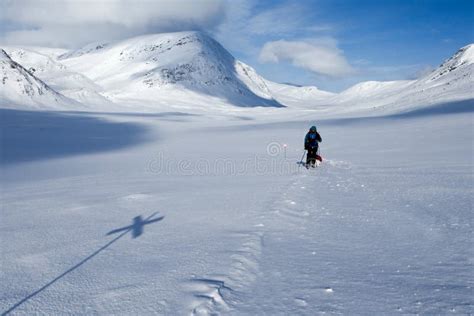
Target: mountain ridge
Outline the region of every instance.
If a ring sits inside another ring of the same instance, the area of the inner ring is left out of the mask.
[[[173,33],[146,35],[106,45],[97,46],[95,50],[86,49],[87,53],[83,53],[83,49],[60,57],[62,62],[71,68],[87,76],[110,91],[109,95],[113,98],[117,98],[130,90],[139,91],[143,97],[156,98],[153,88],[179,86],[201,93],[228,99],[232,104],[242,106],[266,106],[281,107],[281,105],[269,95],[264,83],[252,68],[237,60],[215,40],[200,32],[179,32]],[[102,65],[95,68],[91,65]]]
[[[0,104],[5,107],[9,108],[13,108],[26,102],[30,106],[39,109],[55,108],[60,109],[71,106],[80,106],[80,103],[66,97],[52,88],[50,86],[34,75],[32,69],[28,70],[18,63],[11,59],[4,49],[0,49],[0,74],[2,78],[2,83],[0,86],[1,97]]]
[[[89,110],[130,111],[158,111],[165,108],[213,111],[232,111],[228,106],[281,108],[285,106],[296,109],[320,109],[324,107],[336,113],[374,109],[403,110],[443,102],[473,99],[474,44],[467,45],[458,50],[454,55],[442,62],[438,68],[416,80],[377,81],[360,82],[339,93],[327,92],[312,86],[298,86],[273,82],[262,77],[250,66],[236,59],[216,40],[201,31],[150,34],[108,43],[93,43],[78,49],[69,51],[40,48],[6,48],[11,55],[37,76],[49,87],[63,96],[80,108],[85,105]],[[27,101],[28,106],[34,106],[33,102]]]

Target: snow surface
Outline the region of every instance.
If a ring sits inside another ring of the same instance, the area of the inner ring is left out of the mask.
[[[3,74],[1,120],[0,312],[4,315],[79,315],[311,315],[474,314],[473,175],[473,134],[472,45],[464,48],[427,76],[413,81],[362,83],[336,95],[315,88],[272,83],[227,53],[218,43],[200,33],[188,32],[146,36],[115,43],[94,44],[73,52],[35,48],[6,47],[0,55]],[[320,147],[324,162],[312,171],[300,166],[304,134],[315,123],[324,140]],[[25,87],[42,88],[43,94],[24,94]],[[39,107],[64,111],[32,111]]]
[[[472,222],[472,113],[430,114],[396,117],[298,121],[236,120],[172,113],[158,115],[53,113],[2,110],[3,139],[2,196],[2,220],[0,224],[2,279],[0,290],[0,310],[14,314],[235,314],[310,315],[321,314],[469,314],[474,312]],[[323,137],[322,154],[325,160],[318,169],[308,171],[298,165],[305,128],[316,121]],[[128,225],[130,230],[108,233]]]

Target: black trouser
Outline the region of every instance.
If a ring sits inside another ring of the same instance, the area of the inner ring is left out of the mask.
[[[309,164],[316,164],[316,159],[318,147],[316,146],[317,147],[312,147],[307,150],[307,158],[306,163]]]

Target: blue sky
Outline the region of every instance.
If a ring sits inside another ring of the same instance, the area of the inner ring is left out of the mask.
[[[360,0],[309,0],[293,1],[289,0],[269,1],[245,0],[58,0],[1,0],[0,8],[0,44],[39,45],[44,46],[74,48],[90,42],[114,40],[149,33],[190,30],[202,30],[212,35],[236,57],[254,67],[262,76],[274,81],[317,86],[323,90],[339,91],[361,81],[412,79],[428,71],[456,52],[459,48],[474,41],[474,0],[468,0]]]
[[[346,60],[356,69],[352,74],[336,77],[324,76],[300,67],[295,67],[288,61],[278,64],[258,62],[258,58],[240,51],[234,53],[237,57],[254,66],[264,76],[280,82],[285,80],[299,84],[314,84],[320,88],[338,91],[362,80],[385,80],[412,79],[438,65],[461,47],[474,42],[474,1],[464,0],[444,0],[420,1],[408,0],[360,1],[320,0],[313,1],[283,2],[267,1],[258,8],[262,10],[271,10],[280,5],[290,7],[292,3],[302,7],[302,17],[306,26],[313,26],[314,30],[297,27],[286,34],[268,34],[255,40],[261,42],[283,39],[292,40],[328,37],[337,41],[337,47],[342,50]]]

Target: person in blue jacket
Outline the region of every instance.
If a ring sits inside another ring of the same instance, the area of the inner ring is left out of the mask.
[[[322,142],[322,139],[320,135],[317,131],[317,130],[316,126],[311,126],[311,127],[305,137],[304,147],[307,151],[307,155],[306,166],[308,169],[310,166],[314,168],[316,163],[318,147],[320,142]]]

